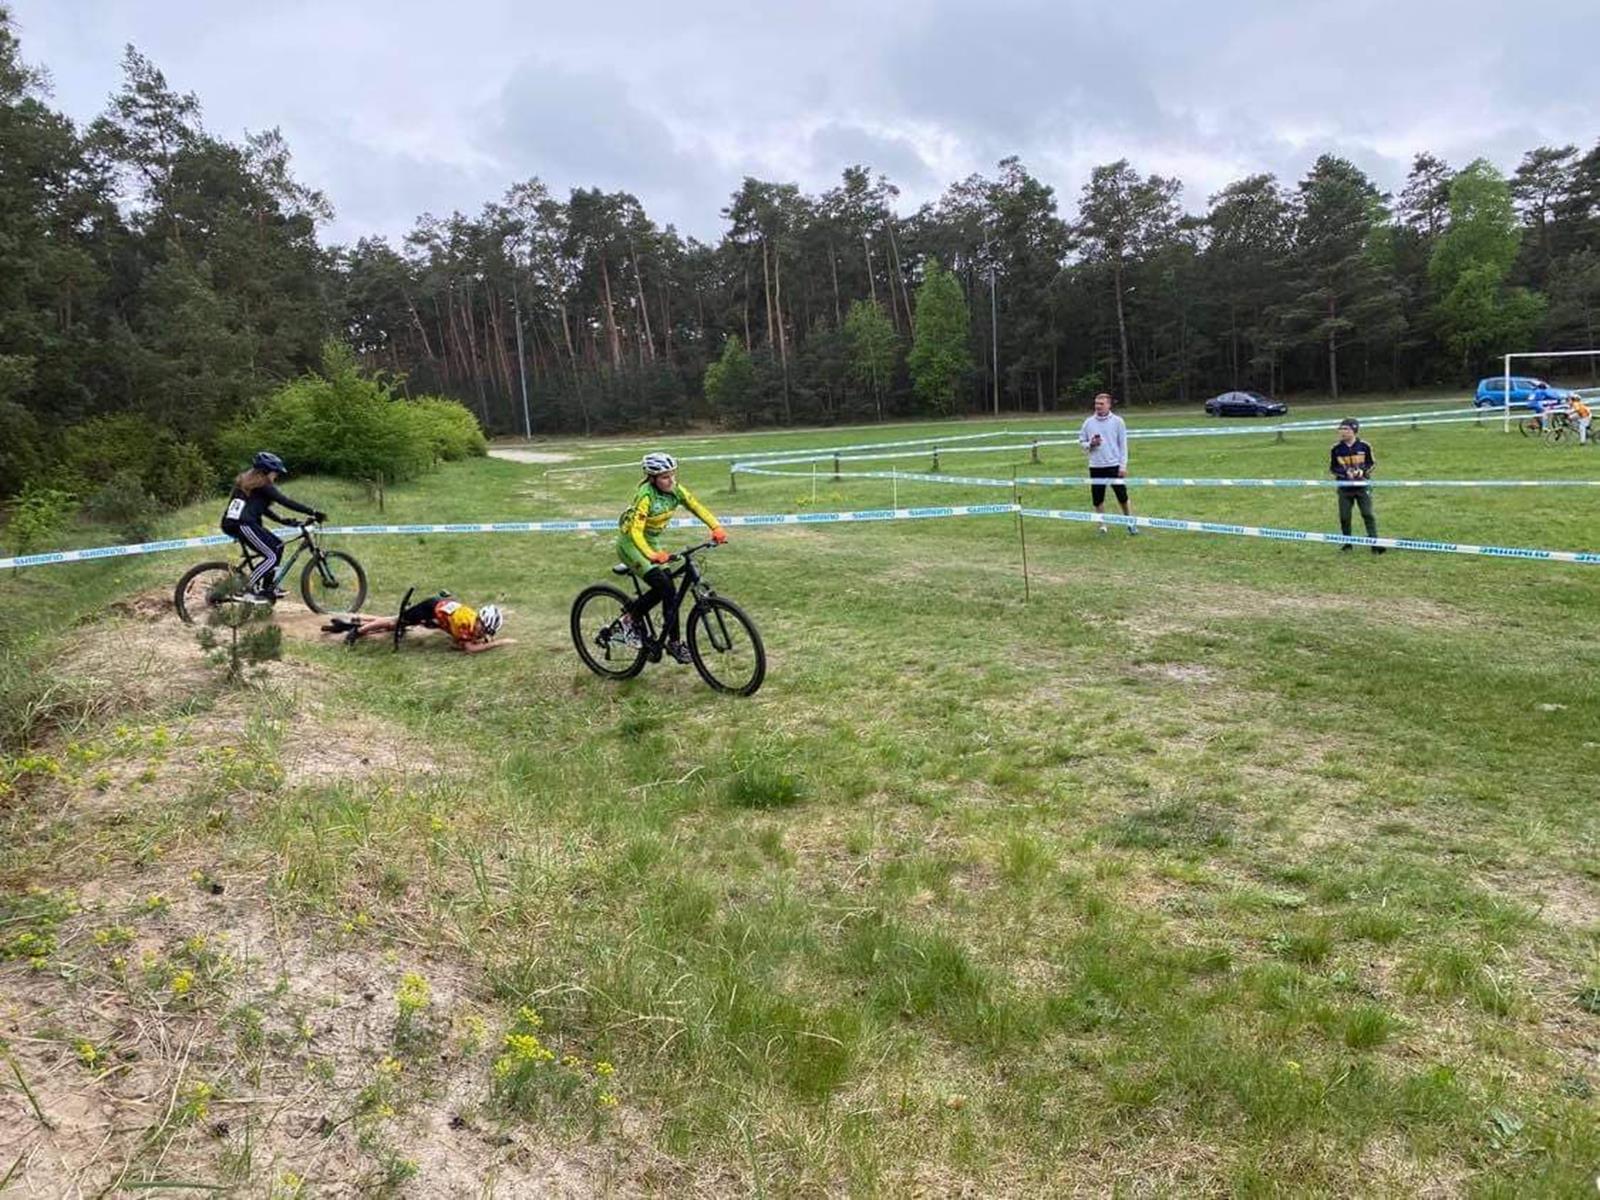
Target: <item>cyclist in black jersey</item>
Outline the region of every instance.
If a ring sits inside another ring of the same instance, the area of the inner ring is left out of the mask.
[[[288,472],[282,458],[270,452],[263,451],[256,454],[250,468],[237,476],[221,524],[221,530],[261,557],[248,581],[248,591],[241,599],[253,603],[271,603],[276,597],[272,584],[281,557],[282,541],[263,524],[265,517],[284,524],[290,520],[271,509],[274,503],[309,516],[317,523],[326,520],[326,514],[292,500],[275,486],[276,480]]]

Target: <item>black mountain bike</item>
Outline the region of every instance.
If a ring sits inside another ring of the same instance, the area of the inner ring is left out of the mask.
[[[300,574],[300,594],[308,608],[317,613],[359,610],[367,596],[367,579],[363,567],[347,552],[323,550],[319,538],[320,531],[313,521],[298,522],[299,533],[285,539],[283,555],[271,585],[273,592],[279,589],[303,554],[310,555]],[[186,623],[192,624],[209,609],[217,604],[241,602],[239,598],[261,557],[256,551],[242,546],[238,562],[208,561],[193,566],[179,580],[173,596],[178,615]]]
[[[766,659],[763,642],[753,620],[731,601],[714,593],[693,556],[716,545],[707,542],[685,549],[671,559],[683,564],[671,573],[676,583],[680,611],[691,592],[695,603],[686,613],[686,639],[696,670],[708,685],[719,692],[744,696],[754,695],[765,679]],[[643,618],[641,633],[631,644],[624,637],[620,618],[632,599],[612,584],[597,584],[584,589],[573,602],[570,624],[574,645],[584,664],[601,677],[619,680],[636,677],[648,662],[661,661],[663,640],[655,628],[654,613]],[[625,564],[614,565],[612,573],[631,578],[635,598],[644,592],[638,579]]]

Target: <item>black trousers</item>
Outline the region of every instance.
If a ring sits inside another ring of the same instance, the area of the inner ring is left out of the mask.
[[[659,604],[662,608],[662,625],[667,640],[674,641],[680,640],[680,618],[678,598],[672,577],[664,568],[655,567],[643,575],[642,579],[648,589],[628,605],[627,611],[637,619],[641,619]]]
[[[1352,507],[1359,507],[1368,537],[1378,537],[1378,532],[1370,488],[1340,488],[1338,497],[1340,528],[1342,534],[1348,536],[1352,531]]]

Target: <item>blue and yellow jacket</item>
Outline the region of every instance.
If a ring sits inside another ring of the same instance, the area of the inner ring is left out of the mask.
[[[1342,440],[1332,446],[1330,461],[1330,471],[1337,480],[1352,480],[1351,470],[1361,471],[1360,479],[1367,479],[1371,477],[1375,462],[1370,446],[1358,437],[1347,446]]]

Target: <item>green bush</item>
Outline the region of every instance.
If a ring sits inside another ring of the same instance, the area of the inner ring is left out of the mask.
[[[325,348],[321,373],[300,378],[273,392],[255,416],[224,431],[219,448],[230,463],[245,464],[257,450],[269,449],[281,456],[295,473],[325,473],[353,479],[380,479],[390,483],[415,478],[440,460],[484,453],[487,445],[475,418],[458,403],[435,398],[411,402],[397,396],[384,379],[363,375],[349,349],[331,342]]]
[[[149,493],[137,475],[125,470],[112,475],[89,499],[85,507],[92,520],[115,527],[121,540],[135,542],[149,541],[154,537],[160,506],[156,498]]]
[[[454,461],[487,454],[487,440],[477,419],[465,406],[456,401],[438,397],[426,396],[405,403],[417,425],[425,432],[436,460]]]
[[[169,435],[163,435],[159,441],[157,454],[142,474],[142,481],[148,493],[161,504],[172,507],[180,507],[203,497],[213,490],[219,482],[219,475],[200,448],[192,442],[179,441]]]
[[[61,490],[29,484],[12,504],[11,516],[5,531],[5,542],[14,554],[20,555],[47,548],[54,548],[64,534],[77,504],[76,496]]]
[[[80,495],[97,496],[112,479],[130,477],[137,480],[148,497],[165,506],[176,507],[200,498],[217,483],[217,475],[198,446],[180,439],[137,413],[93,418],[64,430],[60,473]]]
[[[0,497],[17,494],[29,482],[38,481],[45,471],[48,458],[44,442],[44,435],[36,416],[21,405],[0,399]],[[1,363],[6,356],[0,356]]]

